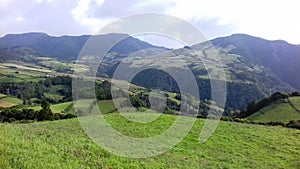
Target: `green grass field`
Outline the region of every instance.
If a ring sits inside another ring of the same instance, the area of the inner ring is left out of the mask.
[[[114,112],[115,108],[114,103],[110,100],[99,100],[101,101],[97,101],[98,106],[101,111],[101,113],[106,114]],[[67,102],[63,103],[55,104],[50,105],[50,107],[53,113],[59,113],[67,109],[67,107],[71,105],[74,102],[70,101],[72,102]],[[30,106],[25,108],[30,109],[37,110],[35,111],[41,110],[41,106],[39,105],[35,105],[37,106]],[[83,105],[81,106],[83,107],[87,105],[91,104],[92,101],[91,100],[87,100],[85,101],[81,101]],[[78,108],[80,109],[80,104]],[[74,113],[73,111],[72,113]]]
[[[280,127],[271,127],[225,122],[221,122],[213,136],[206,142],[201,144],[197,141],[204,122],[202,119],[198,119],[191,131],[179,144],[170,150],[158,156],[142,159],[135,159],[122,157],[111,154],[98,146],[89,139],[82,129],[77,119],[53,121],[25,124],[0,124],[0,168],[20,168],[24,169],[45,168],[214,168],[296,168],[300,166],[299,155],[300,157],[300,130],[291,129]],[[117,114],[113,114],[104,116],[110,125],[120,132],[136,137],[141,137],[159,134],[170,126],[176,116],[164,115],[154,122],[148,124],[140,124],[126,120]]]
[[[63,111],[69,106],[73,103],[71,102],[64,102],[66,103],[62,103],[50,105],[50,107],[53,113],[59,113]],[[32,109],[37,111],[42,109],[40,105],[35,106],[25,107],[28,109]]]
[[[8,108],[13,106],[16,105],[9,102],[1,100],[0,101],[0,107],[3,108]]]
[[[16,105],[21,104],[22,104],[22,100],[19,99],[14,97],[4,97],[6,98],[2,98],[1,100],[9,102]]]
[[[6,97],[6,95],[0,93],[0,99]]]
[[[100,110],[102,114],[106,114],[111,113],[115,111],[115,106],[113,102],[114,101],[108,100],[100,100],[102,101],[98,101],[97,103]]]
[[[290,97],[289,99],[291,103],[292,104],[286,103],[278,103],[272,104],[247,117],[247,119],[252,121],[259,122],[272,122],[270,121],[276,122],[280,122],[287,123],[291,120],[300,119],[300,111],[296,111],[299,110],[300,110],[300,97]],[[292,106],[291,105],[291,104],[295,106],[294,107]]]
[[[11,97],[7,97],[3,96],[5,97],[0,98],[0,107],[2,107],[6,108],[11,107],[17,105],[19,105],[23,103],[23,101],[17,98]]]
[[[21,65],[13,64],[4,64],[5,66],[0,67],[0,82],[15,82],[34,81],[38,81],[43,79],[42,77],[48,74],[48,72],[44,72],[44,70],[27,67]],[[13,67],[15,68],[12,68]]]
[[[295,107],[299,112],[300,110],[300,97],[290,97],[289,99],[290,101]]]
[[[69,106],[73,103],[71,102],[64,102],[66,103],[62,103],[53,105],[50,106],[51,109],[54,113],[58,113],[63,111]]]

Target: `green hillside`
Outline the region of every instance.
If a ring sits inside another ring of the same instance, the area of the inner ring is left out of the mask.
[[[291,129],[280,127],[271,127],[224,122],[222,121],[213,135],[206,143],[199,144],[199,134],[204,123],[203,119],[197,119],[193,128],[186,138],[180,142],[177,146],[161,155],[155,157],[143,159],[136,159],[121,157],[111,154],[93,143],[87,136],[82,129],[77,119],[67,120],[42,122],[26,124],[0,124],[0,168],[20,168],[24,169],[45,168],[297,168],[300,164],[299,160],[300,152],[300,141],[299,143],[300,130]],[[121,132],[131,136],[138,137],[149,136],[158,134],[167,129],[173,122],[176,116],[164,115],[153,122],[145,124],[130,122],[117,114],[105,115],[105,117],[112,127]]]
[[[111,113],[115,111],[115,107],[113,102],[110,100],[99,100],[101,101],[97,101],[99,108],[103,114],[106,114]],[[72,101],[63,103],[55,104],[50,105],[50,107],[53,113],[59,113],[66,110],[69,106],[72,106]],[[36,105],[38,106],[33,106],[25,107],[28,109],[32,109],[37,111],[42,109],[40,105]],[[85,103],[89,103],[88,101]],[[72,111],[74,110],[69,110]],[[73,111],[72,113],[74,113]]]
[[[284,102],[278,102],[272,103],[272,104],[261,109],[248,117],[246,118],[248,119],[255,122],[272,122],[270,121],[277,122],[281,122],[286,123],[292,120],[296,120],[300,119],[300,97],[290,97]]]
[[[6,95],[0,93],[0,98],[2,98],[6,97]]]
[[[72,102],[67,102],[63,103],[55,104],[50,105],[50,107],[53,113],[59,113],[65,110],[70,106],[71,106]],[[42,109],[40,105],[35,106],[25,107],[28,109],[32,109],[36,111],[38,111]]]
[[[1,107],[6,108],[11,107],[13,106],[22,104],[22,100],[21,100],[17,98],[12,97],[8,97],[2,94],[0,96],[0,108],[3,108]]]

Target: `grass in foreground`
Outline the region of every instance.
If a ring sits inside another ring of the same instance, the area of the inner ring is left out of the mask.
[[[300,157],[300,130],[291,129],[279,127],[271,127],[225,122],[221,122],[213,136],[206,142],[201,145],[198,141],[198,137],[204,122],[202,119],[197,119],[194,127],[184,140],[172,149],[159,156],[143,159],[134,159],[121,157],[111,154],[98,146],[89,139],[82,129],[77,119],[43,122],[27,124],[0,124],[0,168],[64,168],[296,168],[300,166],[299,155]],[[133,136],[142,137],[158,134],[168,128],[173,122],[175,116],[164,115],[157,120],[148,125],[128,121],[117,114],[113,114],[105,116],[110,125],[120,132]]]

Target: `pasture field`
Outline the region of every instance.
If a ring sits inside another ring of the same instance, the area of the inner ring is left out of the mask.
[[[299,119],[300,121],[300,97],[290,97],[287,103],[275,103],[263,108],[257,112],[253,114],[246,118],[249,120],[257,122],[272,122],[270,121],[276,122],[280,122],[287,123],[291,120]]]
[[[54,104],[50,105],[50,107],[53,113],[60,113],[66,109],[68,109],[66,108],[72,104],[72,102],[66,102],[64,103]],[[36,111],[40,110],[42,109],[40,105],[35,106],[25,107],[28,109],[32,109]]]
[[[23,65],[16,63],[1,63],[0,70],[0,82],[15,82],[34,81],[39,81],[44,79],[46,75],[52,74],[52,71],[44,68],[32,67],[31,67],[28,65]]]
[[[17,105],[19,105],[23,103],[22,100],[18,99],[19,98],[10,97],[3,95],[2,96],[4,97],[0,97],[0,107],[7,108]]]
[[[137,159],[118,156],[110,153],[100,147],[91,140],[82,129],[78,119],[71,119],[67,120],[39,122],[26,124],[0,124],[0,168],[21,168],[25,169],[44,168],[214,168],[288,168],[296,168],[300,166],[299,155],[300,157],[300,130],[278,127],[271,127],[228,122],[221,122],[215,132],[210,139],[203,143],[199,143],[199,137],[204,121],[203,119],[197,119],[194,126],[185,138],[177,145],[168,151],[160,155],[153,157],[141,159]],[[176,118],[185,118],[187,117],[163,115],[153,122],[144,124],[130,121],[126,119],[119,114],[110,114],[105,116],[106,121],[116,130],[126,135],[134,137],[147,137],[159,134],[169,128]],[[138,114],[132,114],[133,117]]]

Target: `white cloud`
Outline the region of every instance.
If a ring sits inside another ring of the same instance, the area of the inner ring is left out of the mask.
[[[36,4],[37,3],[47,2],[49,4],[53,2],[53,0],[35,0]]]
[[[150,12],[155,12],[169,14],[187,20],[205,31],[209,30],[209,37],[213,37],[213,34],[218,35],[227,35],[234,32],[241,33],[245,33],[269,39],[283,39],[293,43],[300,43],[300,24],[299,20],[300,12],[297,0],[287,0],[283,1],[277,0],[202,0],[128,0],[75,0],[31,0],[29,4],[27,0],[0,0],[0,16],[1,20],[0,27],[0,35],[10,32],[43,31],[55,34],[86,34],[95,33],[102,27],[116,19],[134,14]],[[22,27],[18,24],[23,20]],[[51,23],[58,23],[54,25]]]
[[[18,16],[16,20],[19,22],[25,21],[24,20],[24,18],[22,16]]]
[[[285,39],[291,42],[300,43],[300,36],[299,32],[300,28],[300,23],[298,18],[300,15],[300,11],[298,8],[298,1],[294,0],[277,1],[271,0],[251,0],[246,1],[236,0],[228,0],[224,1],[216,0],[187,0],[183,1],[179,0],[174,0],[174,5],[170,6],[166,8],[166,13],[194,22],[203,19],[207,19],[218,18],[218,25],[235,24],[239,29],[237,31],[242,33],[246,33],[271,39]]]
[[[96,0],[97,5],[99,6],[104,5],[102,4],[106,1],[104,0]]]
[[[4,7],[8,5],[9,5],[9,3],[13,0],[1,0],[0,3],[0,7]]]
[[[300,22],[297,22],[300,15],[300,10],[297,9],[299,3],[295,0],[278,1],[270,0],[247,0],[243,1],[239,0],[185,0],[146,0],[148,1],[130,0],[125,1],[111,0],[107,1],[101,0],[79,0],[77,6],[72,10],[72,14],[75,20],[82,25],[95,32],[108,23],[117,18],[139,13],[150,12],[156,12],[169,14],[188,21],[196,25],[200,21],[208,21],[212,20],[217,22],[215,28],[223,28],[226,26],[236,29],[229,32],[245,33],[269,39],[282,39],[287,40],[292,43],[300,43],[300,34],[298,33],[300,29]],[[94,8],[94,15],[89,15],[93,1],[102,8]],[[212,32],[219,32],[217,30]]]
[[[72,9],[71,13],[73,17],[76,21],[82,25],[87,27],[88,29],[94,33],[95,33],[104,26],[113,20],[114,19],[104,18],[98,18],[91,16],[88,15],[89,9],[90,9],[90,5],[93,0],[80,0],[77,2],[77,6],[73,9]],[[100,6],[104,3],[104,0],[95,0],[96,4]]]

